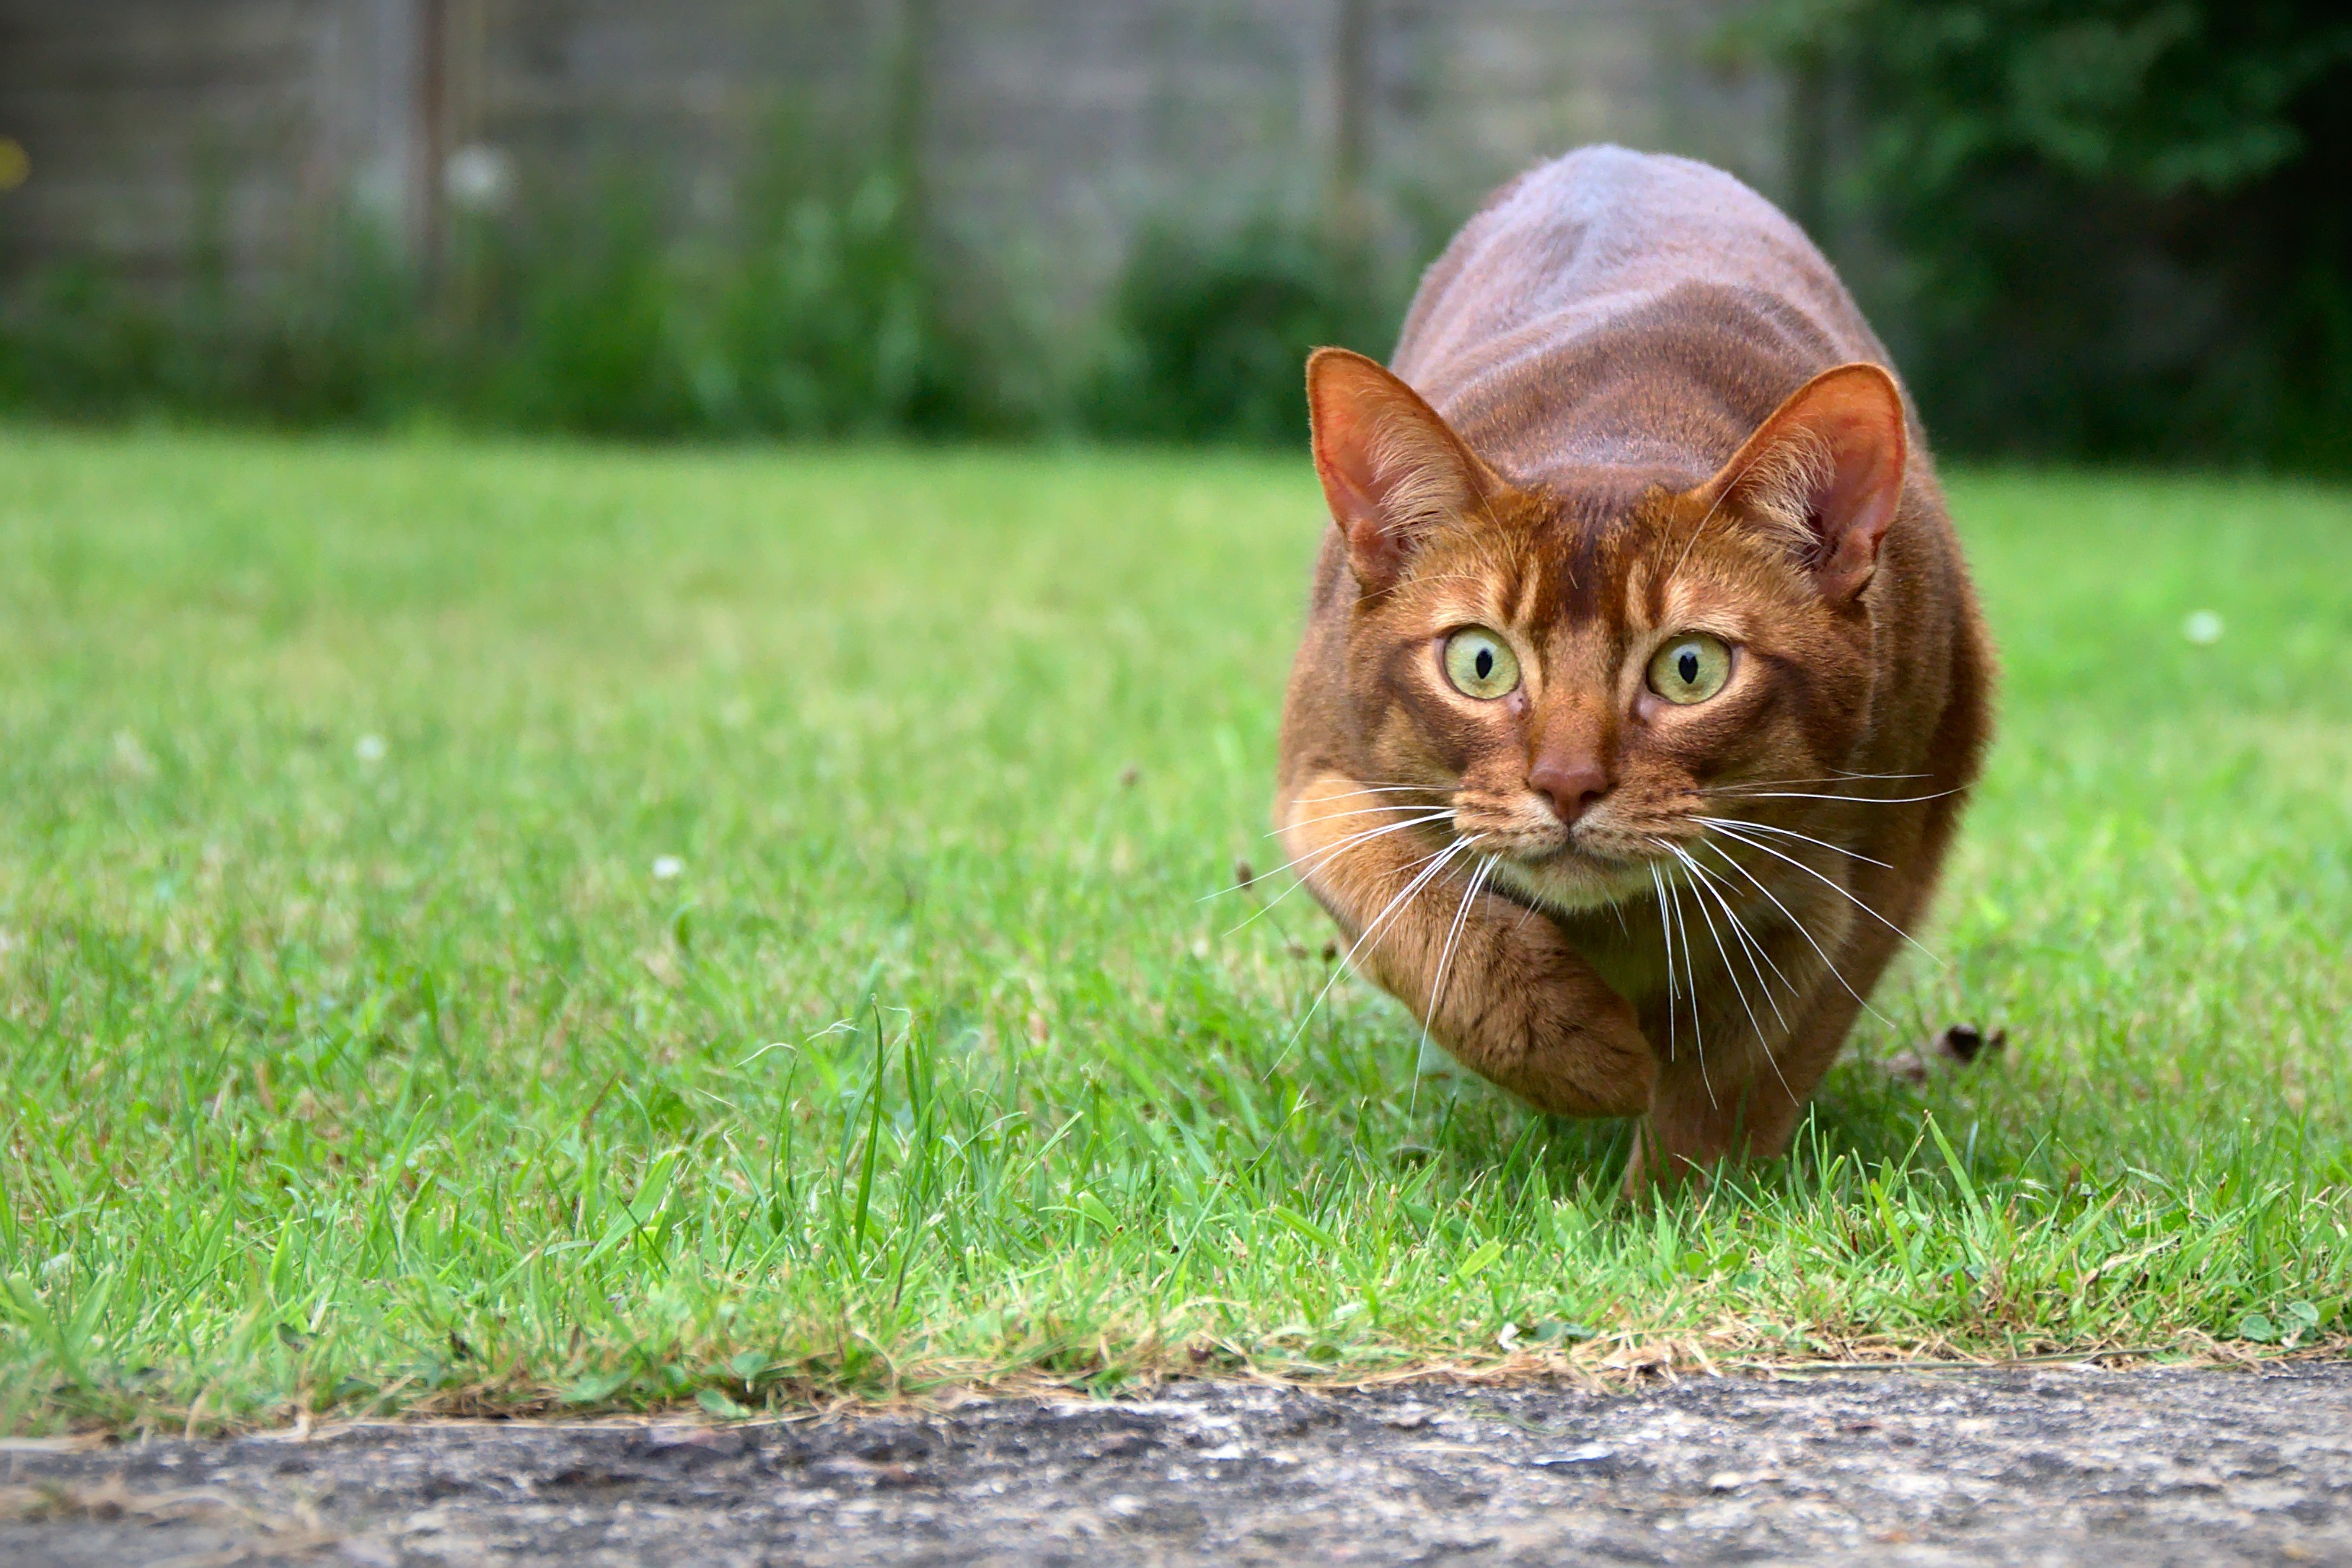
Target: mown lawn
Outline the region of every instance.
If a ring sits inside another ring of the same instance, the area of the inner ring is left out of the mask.
[[[1168,455],[708,452],[0,432],[0,1429],[91,1419],[201,1426],[328,1409],[588,1409],[696,1399],[716,1412],[1043,1376],[1098,1389],[1196,1370],[1360,1379],[1427,1366],[1615,1366],[2342,1344],[2352,1302],[2352,492],[2276,483],[1979,474],[1952,486],[2008,666],[2002,739],[1923,959],[1890,976],[1794,1159],[1689,1205],[1622,1205],[1622,1128],[1542,1122],[1483,1089],[1414,1078],[1416,1029],[1351,979],[1289,1044],[1328,973],[1321,919],[1301,895],[1250,923],[1282,881],[1210,900],[1243,858],[1260,868],[1277,705],[1320,513],[1305,461]],[[2002,1058],[1916,1087],[1889,1077],[1889,1055],[1959,1019],[2008,1029]],[[2222,618],[2218,641],[2183,635],[2197,610]]]

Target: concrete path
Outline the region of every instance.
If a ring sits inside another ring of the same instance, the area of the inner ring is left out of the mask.
[[[1095,1404],[1003,1401],[932,1415],[713,1428],[679,1425],[374,1426],[224,1442],[164,1441],[72,1452],[18,1444],[0,1452],[0,1564],[434,1564],[1271,1563],[2095,1563],[2102,1565],[2352,1563],[2352,1363],[2302,1363],[2255,1373],[2063,1369],[1689,1382],[1633,1395],[1426,1386],[1331,1395],[1233,1385],[1178,1385],[1148,1401]]]

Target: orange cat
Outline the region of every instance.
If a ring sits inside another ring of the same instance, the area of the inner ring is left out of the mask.
[[[1549,1113],[1645,1117],[1628,1188],[1675,1180],[1728,1156],[1780,1152],[1874,984],[1925,909],[1989,734],[1992,657],[1922,435],[1882,347],[1824,259],[1789,219],[1730,176],[1694,162],[1599,146],[1531,171],[1494,195],[1423,278],[1390,370],[1346,351],[1320,350],[1307,364],[1315,459],[1332,516],[1286,703],[1276,821],[1294,864],[1352,942],[1354,962],[1410,1006],[1456,1059]]]

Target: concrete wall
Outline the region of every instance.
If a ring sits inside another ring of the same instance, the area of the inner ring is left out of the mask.
[[[982,285],[1062,318],[1092,311],[1139,222],[1173,216],[1212,226],[1262,209],[1310,207],[1359,168],[1366,223],[1401,250],[1424,247],[1492,185],[1531,159],[1605,138],[1708,157],[1776,195],[1782,184],[1781,91],[1774,79],[1711,67],[1706,55],[1732,0],[0,0],[0,130],[30,153],[30,180],[0,197],[0,272],[89,256],[163,280],[216,253],[237,279],[266,281],[338,203],[373,214],[428,253],[445,226],[451,170],[463,194],[491,202],[529,185],[583,184],[616,165],[635,166],[667,197],[676,225],[725,225],[785,124],[803,139],[880,158],[895,139],[916,148],[933,227]]]

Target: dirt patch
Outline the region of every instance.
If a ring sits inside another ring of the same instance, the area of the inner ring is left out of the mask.
[[[2324,1362],[2250,1373],[2066,1369],[1689,1382],[1636,1394],[1424,1386],[1342,1394],[1199,1384],[1123,1403],[1000,1401],[945,1412],[737,1426],[464,1425],[364,1426],[216,1442],[154,1441],[79,1451],[17,1443],[0,1452],[0,1564],[320,1563],[750,1564],[1132,1563],[2352,1563],[2352,1363]]]

